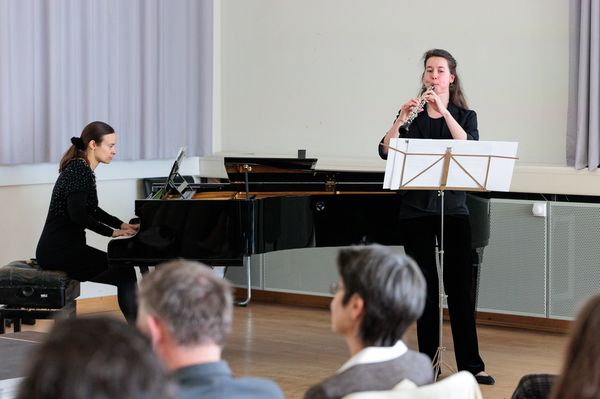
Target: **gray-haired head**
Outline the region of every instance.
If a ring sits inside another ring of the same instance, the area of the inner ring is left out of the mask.
[[[341,302],[347,304],[353,294],[358,294],[364,301],[364,312],[360,329],[360,338],[365,346],[389,346],[393,345],[402,338],[407,328],[417,319],[421,316],[425,305],[426,291],[426,282],[417,264],[410,258],[400,254],[387,247],[379,245],[357,246],[340,250],[337,260],[339,273],[344,286],[344,295]]]
[[[231,329],[232,317],[232,298],[231,287],[228,282],[217,277],[210,268],[198,262],[177,260],[159,266],[141,281],[138,293],[140,312],[149,315],[153,315],[164,323],[177,344],[183,346],[189,346],[213,343],[222,347]]]

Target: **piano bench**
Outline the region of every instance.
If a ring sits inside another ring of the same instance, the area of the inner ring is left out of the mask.
[[[76,305],[75,300],[80,294],[80,282],[70,279],[66,273],[61,271],[52,271],[42,270],[33,259],[28,261],[14,261],[0,268],[0,334],[5,333],[5,321],[11,319],[14,325],[14,332],[20,332],[22,319],[45,319],[67,317],[76,317]]]

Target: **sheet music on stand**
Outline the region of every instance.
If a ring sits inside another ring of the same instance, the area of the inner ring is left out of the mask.
[[[515,142],[409,139],[398,138],[390,140],[388,155],[384,179],[383,188],[392,190],[405,189],[436,190],[440,189],[470,191],[509,191],[519,143]]]

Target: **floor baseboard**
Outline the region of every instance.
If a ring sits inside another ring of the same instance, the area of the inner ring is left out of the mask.
[[[557,333],[563,334],[568,332],[572,322],[568,320],[551,319],[538,317],[493,313],[489,312],[477,312],[476,316],[477,324],[482,325],[517,328],[537,331]],[[259,290],[253,289],[251,302],[271,303],[296,306],[329,309],[329,305],[331,301],[331,297],[327,296],[323,296],[282,292]],[[236,288],[235,293],[236,297],[241,298],[245,297],[246,293],[246,289],[242,288]],[[444,320],[450,320],[446,309],[444,311]]]

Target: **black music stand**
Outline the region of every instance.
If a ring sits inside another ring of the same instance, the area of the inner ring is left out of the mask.
[[[164,186],[151,198],[156,199],[164,199],[172,193],[175,192],[179,194],[180,196],[185,198],[184,194],[188,186],[188,182],[179,174],[179,170],[182,162],[185,157],[185,147],[181,147],[178,152],[173,164],[170,172],[166,180]],[[175,182],[177,178],[183,182],[179,184]]]
[[[443,283],[444,263],[444,194],[446,190],[475,191],[508,191],[516,157],[517,143],[495,142],[484,142],[457,140],[392,139],[388,148],[388,158],[384,180],[384,188],[406,190],[437,190],[441,199],[440,225],[441,223],[440,241],[436,249],[436,257],[438,269],[439,309],[439,343],[432,362],[436,381],[442,366],[446,365],[452,372],[456,371],[442,359],[446,348],[443,343],[443,307],[446,296]]]

